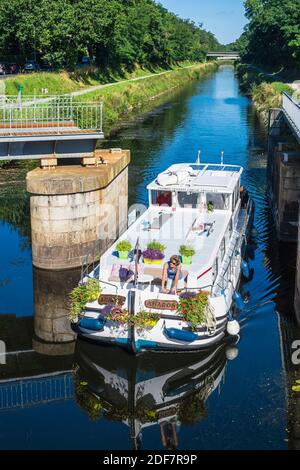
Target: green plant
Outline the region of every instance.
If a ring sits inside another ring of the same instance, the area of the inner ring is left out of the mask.
[[[136,418],[138,418],[141,423],[153,423],[157,421],[158,419],[158,414],[157,412],[154,408],[155,404],[153,404],[153,408],[150,407],[148,403],[144,404],[143,402],[139,402],[136,407],[135,414]]]
[[[214,210],[214,203],[211,201],[210,200],[207,204],[207,208],[208,212],[213,212]]]
[[[152,250],[163,252],[165,251],[166,247],[166,246],[157,241],[153,241],[147,244],[147,249]]]
[[[191,326],[195,330],[202,324],[205,322],[206,316],[206,310],[209,304],[209,292],[201,291],[197,293],[191,292],[187,292],[183,293],[180,297],[178,311]]]
[[[119,252],[127,252],[131,251],[132,247],[132,244],[129,242],[124,240],[124,241],[119,242],[116,247],[116,250]]]
[[[80,314],[84,308],[87,303],[97,300],[101,293],[101,290],[99,285],[99,281],[95,279],[89,279],[86,284],[81,285],[73,289],[70,295],[71,306],[70,307],[70,317],[71,321],[76,322]]]
[[[182,256],[189,257],[193,257],[195,254],[196,253],[194,248],[190,246],[182,245],[181,244],[179,251],[180,255]]]

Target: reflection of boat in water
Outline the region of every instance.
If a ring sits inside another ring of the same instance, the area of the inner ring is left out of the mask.
[[[242,167],[234,165],[202,164],[198,161],[195,165],[186,163],[174,165],[160,175],[147,187],[149,194],[149,207],[101,257],[99,266],[81,280],[83,285],[93,278],[102,290],[97,300],[86,303],[79,319],[75,317],[73,326],[78,335],[96,342],[117,345],[137,353],[145,350],[168,351],[198,350],[208,348],[222,340],[227,330],[232,335],[239,334],[239,325],[231,320],[231,305],[238,295],[237,290],[241,273],[246,277],[250,276],[249,267],[242,256],[247,240],[247,234],[251,226],[254,207],[251,200],[242,200],[240,196]],[[176,252],[181,254],[182,269],[175,278],[178,268],[171,270],[171,260]],[[163,269],[163,258],[170,261]],[[194,307],[192,316],[189,312],[191,303]]]
[[[159,425],[163,447],[176,448],[178,444],[178,426],[183,425],[191,425],[198,422],[206,416],[205,402],[211,393],[219,386],[225,373],[227,358],[231,359],[237,356],[238,351],[236,347],[223,343],[213,349],[204,352],[184,353],[174,354],[171,362],[169,354],[147,353],[137,356],[132,356],[122,349],[116,348],[102,347],[79,339],[76,346],[75,391],[76,401],[89,415],[93,419],[105,418],[111,421],[117,421],[125,423],[130,428],[130,437],[135,448],[139,448],[142,430],[150,426]]]

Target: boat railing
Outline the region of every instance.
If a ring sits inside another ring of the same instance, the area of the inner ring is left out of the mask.
[[[211,294],[212,292],[213,286],[211,283],[210,285],[193,287],[187,287],[182,290],[182,292],[186,292],[193,291],[193,290],[198,291],[210,289]]]
[[[99,279],[99,283],[100,285],[102,284],[110,286],[116,289],[116,294],[118,294],[118,290],[119,290],[118,286],[112,283]]]
[[[87,278],[91,278],[90,273],[95,271],[96,266],[99,262],[100,256],[98,249],[94,248],[88,252],[83,258],[81,267],[81,271],[80,284],[83,284],[85,279]]]
[[[225,289],[226,286],[230,280],[229,278],[228,280],[228,273],[232,268],[232,264],[233,256],[234,258],[236,251],[240,248],[239,244],[240,246],[242,243],[242,237],[238,237],[235,243],[228,261],[227,266],[223,273],[222,274],[222,279],[217,283],[215,284],[221,289]]]
[[[244,221],[242,229],[242,233],[236,229],[234,232],[236,234],[237,238],[231,252],[226,268],[222,274],[222,279],[215,285],[223,291],[230,280],[227,276],[228,276],[228,271],[232,269],[232,261],[234,257],[236,252],[241,249],[242,244],[245,236],[246,235],[245,230],[248,224],[249,219],[253,208],[253,201],[250,197],[247,205],[244,210],[247,214]]]

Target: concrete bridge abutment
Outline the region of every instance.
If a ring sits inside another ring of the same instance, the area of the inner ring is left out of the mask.
[[[88,255],[92,253],[99,257],[126,229],[128,218],[128,167],[130,160],[130,152],[126,150],[112,149],[110,150],[97,150],[91,166],[70,165],[44,169],[38,168],[28,173],[26,178],[27,190],[30,194],[32,245],[32,260],[35,267],[46,270],[64,270],[80,267]]]

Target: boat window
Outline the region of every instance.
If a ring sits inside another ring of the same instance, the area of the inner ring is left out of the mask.
[[[198,193],[178,192],[178,203],[181,208],[197,208],[198,203],[199,193]]]
[[[158,191],[154,190],[152,191],[151,192],[151,203],[152,205],[161,206],[167,206],[171,207],[172,203],[172,193],[169,191]]]
[[[214,209],[219,210],[229,210],[230,199],[230,195],[228,194],[211,193],[207,193],[206,196],[206,204],[213,204]]]

